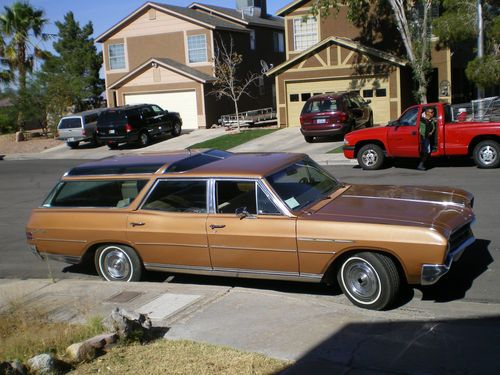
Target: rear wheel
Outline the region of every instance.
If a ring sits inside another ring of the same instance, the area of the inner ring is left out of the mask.
[[[393,260],[389,257],[382,254],[366,252],[361,252],[351,255],[345,259],[340,268],[337,275],[338,282],[343,292],[350,301],[356,306],[373,310],[382,310],[393,304],[398,295],[401,283],[399,274],[396,266]]]
[[[138,143],[141,147],[145,147],[149,145],[150,141],[150,139],[149,134],[145,131],[144,131],[139,134]]]
[[[314,141],[314,137],[310,136],[305,136],[304,138],[307,143],[313,143]]]
[[[109,142],[108,145],[109,149],[114,150],[118,149],[118,143],[113,142]]]
[[[76,149],[78,147],[79,143],[78,141],[74,142],[67,142],[67,145],[72,149]]]
[[[172,136],[175,137],[179,136],[181,133],[181,124],[177,122],[175,123],[174,124],[171,133]]]
[[[139,281],[141,278],[143,266],[139,257],[135,251],[130,247],[124,245],[110,244],[98,248],[95,255],[95,264],[99,275],[108,281],[120,281],[124,282],[133,281]]]
[[[496,141],[490,140],[486,140],[479,143],[474,149],[473,154],[473,158],[476,164],[480,168],[497,168],[500,164],[500,145]]]
[[[367,144],[360,149],[357,155],[358,162],[361,167],[365,170],[375,170],[381,168],[384,162],[385,158],[384,152],[380,146],[373,144]]]

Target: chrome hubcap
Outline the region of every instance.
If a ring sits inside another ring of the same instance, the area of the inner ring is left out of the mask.
[[[378,158],[378,156],[376,152],[374,150],[370,149],[363,152],[362,157],[362,159],[365,165],[369,166],[373,166],[377,162]]]
[[[123,280],[128,279],[131,270],[131,266],[128,258],[121,250],[117,249],[113,249],[106,253],[104,257],[103,263],[103,267],[106,272],[114,279],[119,280]]]
[[[372,301],[377,298],[380,290],[379,280],[375,270],[370,265],[360,259],[351,261],[346,265],[343,272],[345,287],[349,291],[353,298],[367,302],[368,301]]]
[[[144,146],[145,145],[148,143],[148,138],[147,134],[143,133],[141,136],[141,142]]]
[[[484,146],[486,147],[482,147],[479,151],[479,157],[481,161],[485,164],[492,164],[496,159],[498,155],[494,147],[488,146]]]

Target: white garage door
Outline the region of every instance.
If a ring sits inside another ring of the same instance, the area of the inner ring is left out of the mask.
[[[137,94],[125,94],[125,104],[138,104],[142,103],[153,104],[157,104],[162,108],[174,112],[179,112],[183,122],[183,129],[198,129],[196,91],[180,91],[159,93]]]
[[[313,95],[322,94],[328,92],[346,91],[350,89],[351,79],[336,79],[334,80],[325,80],[302,82],[291,82],[286,84],[287,100],[287,123],[289,127],[300,126],[300,113],[306,101]],[[377,80],[377,89],[373,89],[373,80],[368,79],[363,86],[359,88],[360,95],[367,100],[371,100],[371,107],[373,111],[375,123],[387,123],[390,118],[389,82],[381,80]]]

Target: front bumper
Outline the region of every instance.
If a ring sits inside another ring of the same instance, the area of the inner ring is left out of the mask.
[[[355,157],[355,146],[343,146],[343,152],[345,157],[349,159],[354,159]]]
[[[449,271],[453,262],[458,260],[461,256],[465,249],[471,245],[475,242],[475,238],[473,235],[463,242],[455,249],[447,255],[446,259],[445,264],[423,264],[421,271],[421,285],[430,285],[434,284],[443,276]]]

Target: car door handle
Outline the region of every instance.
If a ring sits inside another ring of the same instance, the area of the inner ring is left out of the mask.
[[[416,134],[417,136],[417,132],[415,131],[414,130],[411,134],[415,136]]]
[[[146,224],[143,222],[132,222],[129,224],[133,227],[139,226],[143,226]]]
[[[212,229],[224,228],[226,225],[219,225],[211,224],[210,227]]]

